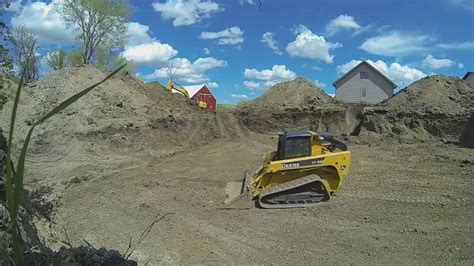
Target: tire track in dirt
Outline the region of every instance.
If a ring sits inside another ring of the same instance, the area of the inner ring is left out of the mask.
[[[450,193],[450,192],[427,188],[423,189],[419,188],[415,190],[419,193],[417,194],[411,193],[409,192],[405,193],[396,191],[383,191],[375,192],[371,191],[363,192],[358,192],[346,193],[346,197],[358,198],[360,199],[377,200],[394,202],[401,203],[411,203],[434,204],[440,205],[459,206],[468,206],[474,204],[474,199],[463,196],[455,195],[454,191]]]
[[[241,123],[237,120],[233,114],[227,111],[222,111],[216,114],[216,119],[219,130],[219,133],[222,138],[244,138],[248,136],[248,134],[247,130],[243,129]]]

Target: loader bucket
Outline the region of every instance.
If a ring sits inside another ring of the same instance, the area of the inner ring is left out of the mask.
[[[249,187],[252,181],[252,177],[251,177],[246,170],[243,181],[239,182],[229,182],[226,186],[225,191],[227,195],[227,199],[225,200],[223,208],[226,209],[248,209],[251,207],[252,199],[251,193]]]

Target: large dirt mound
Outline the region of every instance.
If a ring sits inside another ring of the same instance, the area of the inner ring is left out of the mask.
[[[131,75],[122,75],[110,79],[59,114],[53,117],[38,130],[42,134],[50,134],[54,135],[60,132],[62,136],[97,134],[110,135],[127,132],[160,128],[170,131],[179,132],[194,130],[195,121],[199,119],[206,121],[213,119],[213,115],[197,107],[195,103],[179,95],[170,93],[154,86],[147,86]],[[23,133],[31,123],[68,97],[103,79],[107,75],[92,67],[80,67],[61,70],[53,73],[36,83],[24,88],[19,112],[18,129]],[[11,109],[11,102],[2,115],[3,124],[5,125]]]
[[[124,169],[141,166],[143,156],[158,160],[193,145],[199,145],[215,139],[218,135],[215,114],[199,108],[194,102],[180,95],[170,93],[160,88],[149,86],[129,75],[118,75],[106,81],[63,111],[37,127],[28,150],[28,163],[25,178],[27,185],[34,182],[39,182],[38,191],[44,186],[49,193],[39,193],[45,206],[55,206],[63,190],[73,184],[77,184]],[[25,87],[21,97],[15,131],[14,151],[19,151],[22,141],[33,122],[70,96],[102,80],[107,75],[92,67],[80,67],[61,70],[53,73],[34,84]],[[13,102],[9,101],[4,107],[0,118],[1,126],[7,130]]]
[[[12,80],[4,76],[0,73],[0,110],[2,109],[4,104],[14,97],[14,93],[17,87],[16,83]]]
[[[294,80],[279,83],[273,86],[261,96],[251,102],[251,105],[256,108],[272,108],[272,110],[285,110],[289,108],[296,108],[302,105],[308,106],[309,105],[319,105],[323,103],[330,103],[334,101],[330,96],[326,94],[323,90],[310,81],[302,77],[299,77]]]
[[[460,144],[465,147],[474,148],[474,113],[473,113],[470,118],[460,137]]]
[[[298,77],[294,80],[280,83],[273,86],[262,95],[254,100],[249,101],[242,104],[234,111],[237,116],[248,128],[261,132],[277,130],[298,129],[309,129],[317,131],[327,131],[338,135],[351,133],[356,123],[356,115],[352,107],[349,107],[333,99],[313,83],[305,78]]]
[[[379,104],[373,107],[366,107],[364,113],[364,118],[360,126],[360,134],[365,135],[369,135],[373,133],[391,136],[400,136],[403,138],[415,140],[422,140],[437,137],[449,141],[457,141],[465,128],[471,115],[474,111],[474,88],[469,86],[466,82],[459,78],[437,75],[422,79],[413,83],[390,99]]]

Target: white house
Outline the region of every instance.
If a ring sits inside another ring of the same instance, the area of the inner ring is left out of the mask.
[[[474,87],[474,72],[468,72],[464,75],[463,80],[465,80],[470,86]]]
[[[347,103],[360,104],[374,104],[380,102],[393,96],[393,92],[397,85],[368,62],[364,60],[334,82],[333,85],[336,89],[335,98]]]

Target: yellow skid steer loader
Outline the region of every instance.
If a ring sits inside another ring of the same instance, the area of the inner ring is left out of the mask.
[[[266,154],[263,166],[251,176],[246,172],[243,182],[232,182],[227,185],[226,190],[228,197],[223,208],[234,209],[250,208],[252,203],[262,208],[289,208],[313,206],[329,200],[332,193],[340,187],[349,170],[351,161],[351,154],[346,145],[335,139],[329,134],[319,134],[309,131],[288,131],[279,133],[278,150]]]

